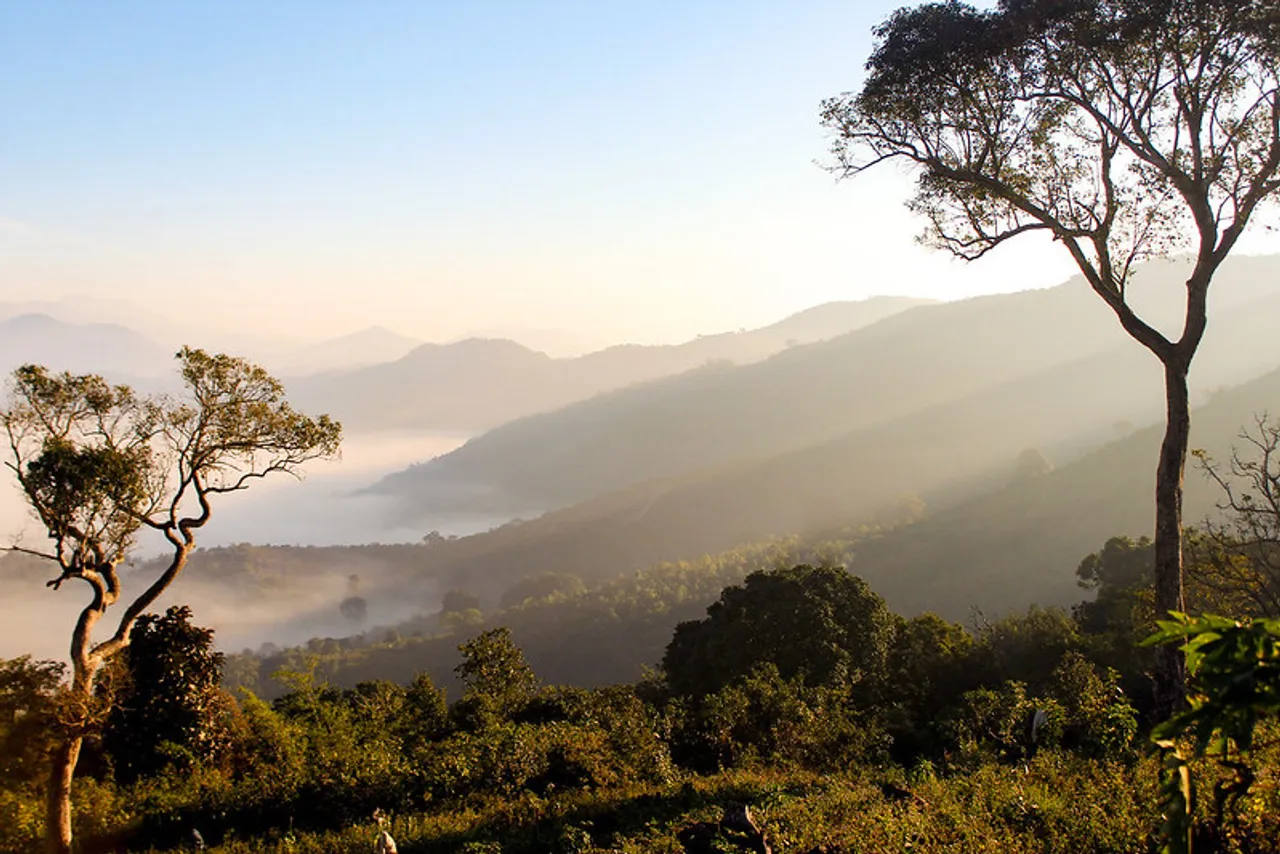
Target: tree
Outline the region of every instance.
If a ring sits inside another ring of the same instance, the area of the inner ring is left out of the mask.
[[[50,734],[58,725],[58,693],[65,669],[63,663],[50,661],[32,661],[29,655],[10,660],[0,659],[0,780],[14,784],[25,784],[34,781],[40,768],[47,767]]]
[[[112,759],[117,779],[128,782],[154,774],[170,764],[175,747],[197,757],[206,757],[218,750],[220,739],[218,719],[223,697],[220,686],[224,656],[214,648],[213,630],[192,624],[189,606],[170,606],[162,616],[143,614],[131,632],[130,643],[123,656],[128,679],[108,717],[103,739],[105,749]]]
[[[47,584],[56,590],[69,580],[83,581],[92,592],[72,631],[70,649],[72,680],[67,692],[70,724],[54,755],[48,797],[49,849],[65,854],[71,851],[71,784],[92,710],[99,671],[128,648],[135,623],[181,573],[218,496],[247,489],[253,482],[278,473],[298,474],[304,462],[338,453],[341,427],[326,416],[311,419],[288,406],[282,385],[261,368],[241,359],[184,347],[177,355],[184,392],[178,397],[144,397],[95,375],[52,374],[43,367],[27,365],[14,371],[9,401],[0,418],[9,449],[8,463],[31,510],[49,537],[45,548],[12,547],[52,562],[59,574]],[[165,541],[170,556],[159,575],[125,606],[112,634],[96,642],[92,634],[97,623],[123,596],[119,568],[143,531],[154,532]]]
[[[752,574],[740,585],[727,586],[702,620],[679,623],[661,663],[669,685],[677,695],[696,696],[712,693],[747,676],[758,664],[767,662],[775,665],[782,679],[802,678],[807,685],[849,686],[865,693],[879,686],[895,627],[894,620],[881,598],[861,579],[840,568],[803,566]]]
[[[1244,446],[1234,448],[1225,468],[1206,453],[1197,450],[1196,455],[1204,472],[1220,489],[1219,509],[1223,518],[1206,520],[1197,555],[1202,583],[1225,597],[1243,600],[1246,610],[1253,616],[1280,617],[1280,423],[1261,415],[1239,434]]]
[[[1206,328],[1207,289],[1255,215],[1280,189],[1280,75],[1277,68],[1280,16],[1275,0],[1002,0],[995,10],[982,11],[958,2],[937,2],[898,11],[876,31],[878,41],[862,91],[829,98],[822,105],[822,123],[833,132],[834,172],[851,177],[884,162],[907,163],[919,175],[911,207],[927,219],[926,240],[963,259],[976,259],[1021,234],[1046,234],[1063,247],[1127,332],[1157,357],[1164,368],[1168,419],[1156,473],[1155,596],[1158,612],[1182,611],[1182,489],[1190,422],[1186,375]],[[1194,263],[1185,284],[1185,319],[1179,337],[1168,337],[1134,311],[1126,291],[1137,263],[1176,252],[1189,252]],[[1185,691],[1184,661],[1176,648],[1163,647],[1155,685],[1165,714],[1181,704]]]
[[[484,632],[458,647],[464,659],[454,670],[465,685],[464,700],[477,710],[483,722],[495,717],[508,717],[533,695],[539,684],[537,677],[527,663],[520,647],[515,644],[507,627],[499,627]]]
[[[939,716],[967,690],[977,687],[983,674],[973,661],[974,637],[961,626],[950,623],[930,612],[906,620],[899,618],[887,659],[884,698],[895,758],[906,762],[935,744]]]

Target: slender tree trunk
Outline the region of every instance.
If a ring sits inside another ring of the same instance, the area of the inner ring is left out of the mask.
[[[1183,587],[1182,528],[1183,483],[1190,429],[1190,412],[1187,382],[1187,366],[1184,361],[1174,358],[1165,363],[1167,422],[1158,464],[1156,490],[1156,519],[1154,549],[1154,598],[1157,619],[1164,618],[1168,612],[1185,610]],[[1165,719],[1185,702],[1185,663],[1183,654],[1175,646],[1157,647],[1155,682],[1156,713]]]
[[[83,735],[78,732],[67,736],[54,752],[47,802],[46,833],[48,851],[52,854],[72,854],[71,785],[83,742]]]

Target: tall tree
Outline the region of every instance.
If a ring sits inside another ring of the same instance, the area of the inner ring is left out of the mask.
[[[298,473],[305,462],[337,453],[342,428],[326,416],[311,419],[288,406],[282,385],[261,368],[241,359],[185,348],[177,354],[184,391],[179,397],[146,398],[94,375],[53,374],[36,365],[15,370],[8,404],[0,413],[10,457],[8,461],[33,514],[48,533],[45,548],[13,547],[52,562],[59,574],[48,585],[57,591],[66,580],[83,581],[92,592],[71,633],[70,656],[72,678],[67,693],[70,723],[53,756],[47,823],[50,850],[62,854],[72,851],[71,784],[86,730],[92,722],[96,682],[101,669],[129,646],[133,625],[181,573],[196,543],[196,532],[210,520],[213,500],[277,473]],[[170,557],[160,575],[126,604],[112,634],[99,641],[92,636],[97,622],[123,595],[119,568],[142,531],[156,532],[167,544]]]
[[[1280,5],[1273,0],[1004,0],[989,12],[951,1],[900,10],[876,31],[877,41],[863,89],[824,101],[821,121],[833,134],[834,172],[849,177],[885,162],[907,163],[918,176],[911,207],[927,219],[926,240],[964,259],[975,259],[1021,234],[1045,234],[1061,245],[1128,333],[1160,359],[1166,379],[1167,426],[1156,473],[1155,600],[1159,612],[1182,611],[1182,489],[1190,424],[1187,374],[1206,327],[1207,292],[1215,274],[1259,210],[1280,192],[1280,76],[1277,69]],[[1174,339],[1136,313],[1126,294],[1135,265],[1150,257],[1190,253],[1182,332]],[[1157,670],[1156,689],[1163,712],[1180,704],[1185,691],[1184,664],[1176,648],[1165,647]]]

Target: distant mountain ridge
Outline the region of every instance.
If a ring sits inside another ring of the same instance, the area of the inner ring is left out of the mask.
[[[278,363],[277,371],[284,373],[303,371],[307,372],[348,370],[397,360],[423,344],[423,340],[399,334],[383,326],[373,326],[356,332],[315,343],[293,348],[283,352],[271,361]]]
[[[765,360],[739,367],[711,367],[609,392],[550,413],[529,416],[487,432],[449,454],[387,477],[374,489],[400,498],[406,514],[460,510],[530,516],[655,478],[674,477],[693,470],[786,453],[895,420],[1082,359],[1109,352],[1092,377],[1083,377],[1071,393],[1088,396],[1093,384],[1119,383],[1119,390],[1157,404],[1161,381],[1156,361],[1125,334],[1107,308],[1079,280],[1058,287],[919,307],[820,343],[793,347]],[[1280,259],[1243,259],[1226,266],[1219,276],[1208,337],[1191,376],[1196,387],[1244,381],[1280,362],[1267,326],[1280,308]],[[1135,297],[1158,322],[1169,326],[1175,317],[1180,267],[1158,264],[1135,283]],[[1134,379],[1125,384],[1108,375],[1108,360],[1120,360]],[[1219,328],[1219,318],[1230,315],[1238,328]]]
[[[43,313],[27,313],[0,321],[0,373],[6,374],[23,364],[41,364],[53,370],[81,373],[101,373],[116,381],[156,377],[172,370],[173,352],[134,330],[117,324],[105,323],[80,324],[65,322]]]
[[[532,413],[547,411],[610,390],[720,362],[747,363],[764,359],[792,345],[816,341],[871,324],[930,301],[903,297],[876,297],[867,300],[818,306],[761,329],[704,336],[679,345],[618,345],[571,359],[557,359],[505,339],[468,339],[448,344],[424,344],[394,362],[342,373],[290,379],[289,388],[302,407],[329,412],[353,429],[415,428],[480,431]]]

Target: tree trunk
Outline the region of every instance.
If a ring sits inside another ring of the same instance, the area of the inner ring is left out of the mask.
[[[1172,359],[1165,363],[1167,422],[1158,464],[1156,490],[1156,519],[1154,549],[1154,593],[1156,619],[1164,619],[1170,611],[1184,611],[1182,541],[1182,508],[1184,475],[1190,428],[1190,413],[1187,383],[1187,366],[1182,360]],[[1163,720],[1182,706],[1185,700],[1185,663],[1183,654],[1175,646],[1158,646],[1154,690],[1157,715]]]
[[[48,849],[52,854],[72,854],[71,785],[84,737],[78,731],[67,736],[54,753],[47,801],[46,834]]]

